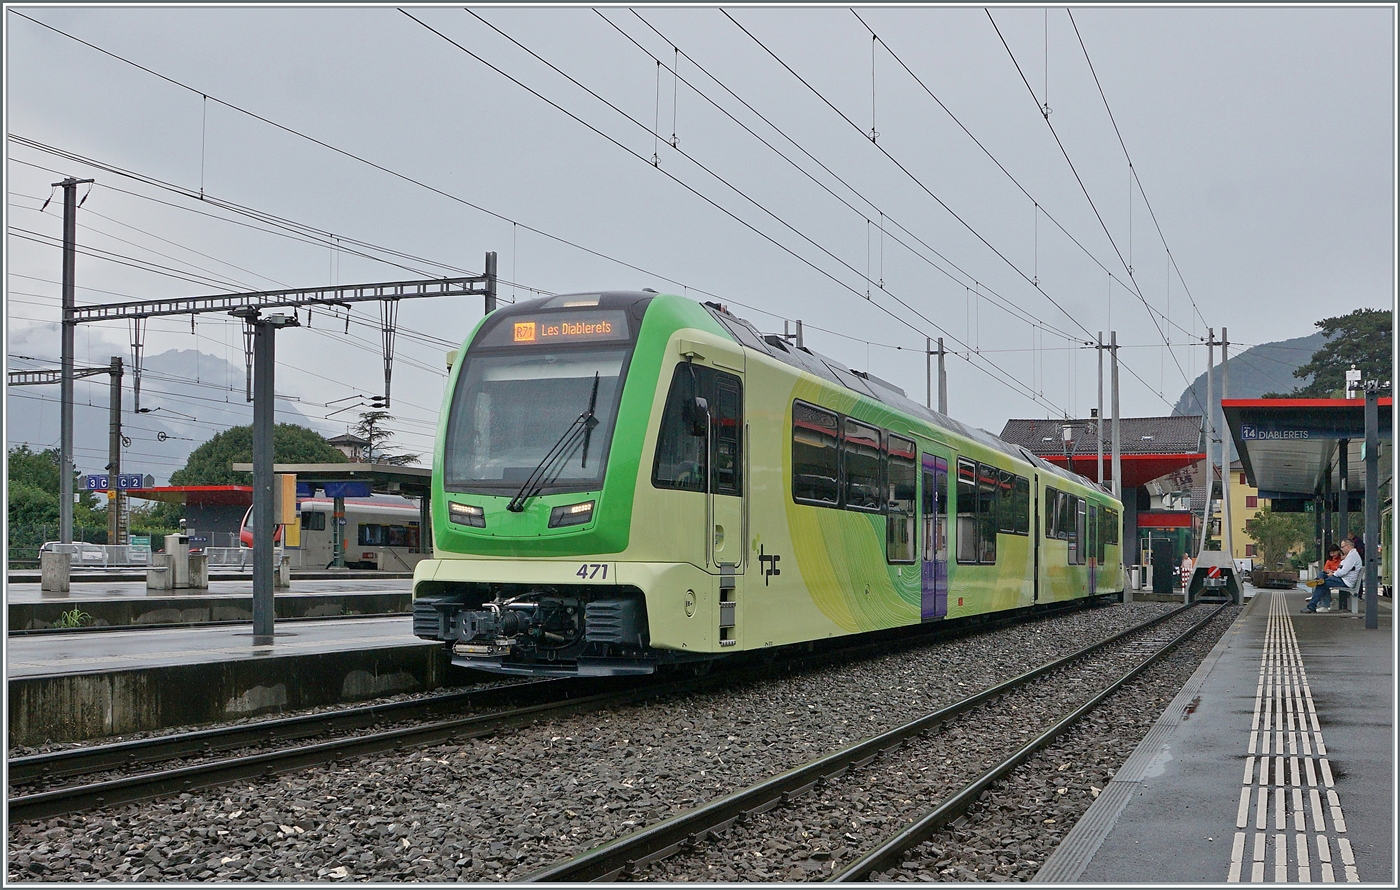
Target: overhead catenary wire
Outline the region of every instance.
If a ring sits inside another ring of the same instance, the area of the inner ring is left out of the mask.
[[[694,286],[685,284],[669,277],[511,218],[375,162],[232,103],[218,98],[106,49],[11,8],[14,14],[44,28],[191,93],[199,95],[202,101],[213,101],[274,128],[305,140],[403,181],[503,221],[515,223],[526,230],[547,239],[680,287],[707,296],[723,299],[720,295]]]
[[[1131,174],[1162,242],[1172,269],[1177,272],[1177,277],[1187,294],[1196,315],[1204,326],[1206,322],[1189,288],[1176,263],[1175,256],[1168,245],[1164,234],[1148,199],[1130,155],[1089,54],[1087,48],[1070,9],[1065,8],[1070,20],[1090,71],[1109,117],[1125,157],[1128,161]]]
[[[1154,309],[1146,299],[1136,281],[1130,262],[1124,257],[1066,149],[1048,115],[1042,115],[1045,122],[1104,232],[1120,261],[1128,273],[1128,277],[1133,286],[1128,288],[1148,311],[1148,315],[1163,342],[1167,342],[1167,337],[1158,321],[1159,312]],[[983,9],[1032,98],[1035,99],[1035,94],[1013,52],[988,9]],[[1173,360],[1184,381],[1189,385],[1190,379],[1173,352]],[[1149,392],[1157,392],[1137,374],[1129,369],[1133,376],[1144,384]],[[1176,324],[1167,318],[1168,324]],[[1166,399],[1159,394],[1159,398]]]
[[[401,8],[403,14],[458,49],[533,95],[631,156],[650,165],[645,156],[598,129],[569,110],[530,87],[452,38]],[[661,174],[720,212],[851,293],[863,297],[860,291],[796,252],[664,168],[655,167]],[[691,161],[741,197],[789,229],[859,277],[861,273],[779,217],[754,199],[713,172],[680,149],[676,152]],[[483,19],[485,24],[522,49],[644,130],[646,125],[627,114]],[[969,363],[994,379],[1038,401],[1025,385],[994,365],[988,364],[997,374],[973,362]],[[955,337],[887,289],[885,293],[905,308],[950,337]],[[873,304],[895,320],[921,334],[925,332],[879,303]],[[465,10],[478,18],[472,10]],[[969,358],[973,353],[969,346]]]
[[[573,249],[677,286],[686,287],[709,296],[719,296],[695,287],[690,287],[677,280],[514,219],[376,162],[302,132],[233,103],[215,97],[113,52],[11,8],[9,12],[121,62],[136,68],[190,93],[199,95],[285,133],[305,140],[349,159],[506,223],[518,223],[522,229]]]
[[[455,273],[476,275],[480,272],[414,256],[389,248],[323,230],[205,194],[201,196],[189,189],[69,151],[45,144],[14,134],[9,134],[10,141],[40,151],[190,198],[205,204],[255,219],[278,228],[270,229],[164,201],[104,183],[103,188],[213,219],[321,246],[335,248],[369,260],[398,268],[426,278],[441,276],[422,270],[423,265]],[[13,162],[61,175],[60,171],[16,158],[9,158]],[[374,251],[421,264],[415,268],[365,251]],[[360,245],[364,250],[345,248],[345,243]]]
[[[936,194],[904,164],[878,143],[872,143],[874,147],[971,234],[1029,284],[1032,280],[1022,269]],[[759,38],[739,23],[726,9],[720,8],[720,12],[779,64],[849,125],[859,132],[861,127],[779,56]],[[1072,314],[1042,288],[1034,288],[1044,296],[1068,319],[1088,337],[1092,337],[1092,333]]]
[[[884,39],[878,37],[871,26],[853,9],[853,13],[911,78],[948,116],[1027,199],[1031,201],[1039,213],[1043,215],[1090,260],[1112,278],[1117,278],[1111,270],[1051,213],[1035,197],[961,120],[903,59]],[[1037,268],[1030,279],[1033,286],[1040,287]]]
[[[1028,275],[947,205],[904,165],[881,146],[875,144],[876,148],[917,185],[1020,276],[1027,281],[1032,281]],[[720,8],[720,12],[748,36],[849,125],[859,131],[859,125],[837,107],[819,91],[809,83],[761,40],[730,15],[727,10]],[[1053,298],[1041,287],[1035,287],[1038,291],[1088,336],[1092,336],[1084,325]],[[1141,382],[1147,390],[1165,401],[1137,372],[1120,361],[1120,365],[1132,376]],[[1057,408],[1060,413],[1064,413],[1063,409]],[[1032,397],[1036,401],[1042,400]]]
[[[698,290],[696,291],[703,293],[707,293],[704,291],[699,290],[701,289],[695,288],[690,288],[687,284],[687,289],[691,289]],[[737,302],[739,301],[728,300],[728,302],[732,302],[736,304],[737,305],[744,305],[744,304]],[[201,95],[204,101],[207,101],[208,97],[201,93]],[[671,279],[667,279],[662,276],[656,276],[659,278],[663,278],[663,279],[668,281],[672,281]],[[816,329],[816,326],[814,325],[809,324],[809,328]],[[836,334],[839,336],[846,336],[846,335],[835,332],[831,332],[834,333],[838,333]],[[719,295],[711,294],[709,295],[713,296],[717,296]],[[235,109],[240,111],[244,111],[242,109]],[[647,272],[646,274],[655,274],[653,273]],[[610,257],[608,257],[609,260],[613,259]],[[852,338],[857,340],[860,338]],[[25,18],[30,18],[27,16],[25,16]],[[545,233],[547,237],[548,237],[547,233]],[[645,272],[647,270],[641,270]],[[870,341],[864,341],[867,342],[872,342]],[[126,60],[121,60],[124,61],[128,61]],[[141,66],[136,66],[139,67],[143,67]],[[675,283],[677,282],[673,282],[671,283]],[[899,348],[901,347],[897,347],[895,348]],[[85,41],[82,42],[86,43]],[[38,23],[41,24],[43,23]],[[44,26],[47,27],[49,26]],[[64,35],[67,36],[69,35]],[[102,51],[105,52],[107,51]],[[635,268],[637,267],[632,267]]]
[[[868,221],[871,213],[878,214],[882,221],[882,235],[889,230],[884,223],[894,226],[959,274],[954,274],[899,237],[891,234],[891,239],[960,287],[968,286],[977,279],[894,218],[810,151],[721,80],[698,60],[681,50],[680,54],[713,82],[859,200],[868,206],[868,211],[858,208],[717,102],[697,85],[686,78],[680,78],[690,89],[798,172],[861,218]],[[983,282],[982,288],[994,298],[999,307],[1027,325],[1040,324],[1066,339],[1079,340],[1078,336],[1058,328],[1032,316]],[[600,11],[595,9],[596,13],[641,51],[656,59],[655,55]],[[662,40],[669,42],[669,38],[633,8],[631,13]]]

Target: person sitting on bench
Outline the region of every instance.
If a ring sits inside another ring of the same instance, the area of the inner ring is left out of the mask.
[[[1312,597],[1302,611],[1306,613],[1330,611],[1332,589],[1353,588],[1360,575],[1362,567],[1360,554],[1349,539],[1342,539],[1340,546],[1343,556],[1339,567],[1334,571],[1324,571],[1325,576],[1322,583],[1315,588]]]

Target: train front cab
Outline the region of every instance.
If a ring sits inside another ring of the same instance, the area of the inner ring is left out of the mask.
[[[741,497],[720,493],[740,488],[743,353],[698,304],[673,298],[653,305],[647,294],[594,294],[549,298],[495,312],[480,324],[449,382],[434,463],[434,526],[436,559],[423,561],[415,572],[415,634],[448,642],[458,663],[503,672],[590,674],[649,673],[659,662],[691,660],[722,648],[724,634],[700,616],[724,598],[732,605],[744,566]],[[652,484],[656,437],[664,424],[674,438],[665,475],[680,492],[701,492],[679,508],[666,508]],[[706,344],[683,360],[691,369],[670,413],[666,409],[679,330]],[[739,366],[719,371],[718,350],[726,347]],[[717,455],[708,468],[700,466],[707,454]],[[713,538],[704,534],[708,522],[718,530]]]

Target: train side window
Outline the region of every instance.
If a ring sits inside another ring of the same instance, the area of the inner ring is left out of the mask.
[[[887,561],[891,563],[913,563],[916,559],[916,525],[915,506],[917,490],[917,458],[916,443],[890,433],[887,438],[888,482]]]
[[[677,365],[663,410],[653,467],[652,481],[654,487],[704,492],[707,466],[713,474],[711,489],[716,494],[742,495],[742,383],[738,377],[701,365],[684,363]],[[693,435],[693,428],[686,416],[687,408],[697,397],[705,399],[710,417],[710,442],[713,452],[713,461],[706,455],[706,437]]]
[[[997,507],[998,521],[997,526],[999,533],[1025,535],[1029,533],[1029,480],[1004,469],[1000,474],[998,503]]]
[[[1030,480],[1025,477],[1014,476],[1013,510],[1014,516],[1013,533],[1021,535],[1028,535],[1030,524]]]
[[[692,428],[685,416],[686,407],[696,396],[701,396],[704,388],[699,373],[710,369],[683,362],[676,367],[663,411],[654,460],[652,482],[655,487],[700,492],[705,490],[705,476],[707,464],[704,437],[692,435]]]
[[[1118,545],[1119,541],[1119,535],[1118,512],[1112,508],[1105,508],[1104,512],[1105,528],[1105,533],[1103,539],[1106,545]]]
[[[800,401],[793,402],[792,463],[793,470],[792,493],[794,502],[830,506],[836,506],[839,500],[839,425],[837,415]]]
[[[1057,538],[1068,540],[1073,539],[1074,519],[1074,505],[1075,497],[1061,491],[1058,504],[1059,508],[1059,514],[1057,530]]]
[[[979,464],[977,529],[978,533],[978,562],[985,564],[996,563],[998,519],[998,504],[1001,476],[1000,471],[993,467]]]
[[[324,531],[326,528],[326,514],[322,511],[308,511],[300,513],[300,525],[303,530],[312,531]]]
[[[739,377],[721,372],[713,372],[715,398],[711,405],[712,436],[714,452],[713,467],[713,491],[718,494],[742,496],[742,440],[743,424],[742,385]]]
[[[957,466],[957,481],[956,504],[957,510],[956,533],[956,548],[958,563],[973,564],[977,562],[978,551],[976,519],[977,515],[977,466],[975,462],[959,458]]]
[[[1013,503],[1015,474],[1004,470],[991,470],[992,473],[999,474],[997,482],[997,513],[998,517],[997,532],[1007,534],[1013,533],[1014,525],[1014,514]]]
[[[1058,498],[1060,493],[1052,487],[1047,486],[1042,508],[1044,517],[1044,535],[1047,540],[1056,538],[1058,514]]]
[[[1066,498],[1067,512],[1065,534],[1069,542],[1068,551],[1068,564],[1075,565],[1081,565],[1085,563],[1085,502],[1083,498],[1071,495]]]
[[[847,417],[844,424],[841,447],[844,487],[844,506],[848,509],[870,512],[882,512],[881,432],[877,429]]]
[[[385,525],[370,523],[359,523],[358,528],[357,541],[360,546],[382,546],[385,542]]]

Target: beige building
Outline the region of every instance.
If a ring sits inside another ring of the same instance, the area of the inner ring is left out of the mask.
[[[1233,527],[1232,544],[1234,558],[1239,559],[1256,557],[1256,546],[1246,530],[1247,521],[1253,518],[1263,509],[1269,507],[1269,500],[1258,498],[1258,489],[1249,485],[1241,461],[1234,461],[1231,465],[1231,475],[1229,489],[1231,514],[1231,523]]]

